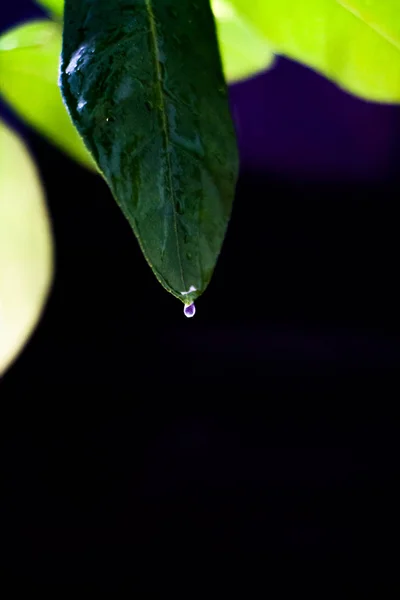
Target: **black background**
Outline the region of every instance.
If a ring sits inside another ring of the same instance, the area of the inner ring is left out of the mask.
[[[396,541],[397,420],[399,347],[398,218],[400,147],[399,108],[366,103],[350,96],[305,68],[280,58],[273,71],[231,89],[243,165],[231,224],[212,284],[197,304],[196,318],[186,321],[179,303],[161,288],[150,271],[129,228],[102,181],[76,165],[16,119],[6,106],[1,104],[1,116],[16,127],[34,153],[45,186],[56,243],[56,278],[42,321],[20,358],[0,383],[0,468],[4,486],[0,497],[1,547],[1,582],[51,592],[133,589],[144,579],[150,596],[156,586],[193,595],[214,572],[225,586],[242,578],[247,586],[261,575],[263,594],[289,586],[305,592],[322,580],[322,595],[342,585],[345,590],[390,582],[397,569],[390,543]],[[1,28],[39,13],[27,0],[1,7]]]

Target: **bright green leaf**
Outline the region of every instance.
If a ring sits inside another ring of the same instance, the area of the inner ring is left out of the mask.
[[[345,8],[342,4],[358,5],[360,9],[368,4],[367,0],[343,0],[341,3],[335,0],[281,0],[274,1],[264,0],[230,0],[239,16],[259,31],[260,35],[265,37],[275,52],[299,61],[325,75],[347,90],[367,99],[383,102],[400,102],[400,54],[398,44],[398,35],[400,24],[400,12],[397,0],[371,0],[370,4],[375,6],[376,26]]]
[[[119,0],[66,0],[61,82],[64,96],[73,120],[94,156],[114,195],[137,236],[142,249],[156,276],[165,288],[188,305],[203,292],[210,280],[224,237],[232,206],[238,169],[237,149],[225,82],[220,61],[213,17],[208,1],[166,3],[153,0],[125,0],[122,9]]]
[[[89,167],[94,168],[92,159],[74,128],[66,110],[57,84],[61,47],[61,27],[50,21],[45,20],[28,23],[15,28],[0,36],[0,93],[11,105],[20,116],[43,134],[52,142],[71,156]]]
[[[340,4],[360,19],[367,25],[376,31],[378,34],[383,36],[400,50],[400,5],[399,0],[338,0]]]
[[[63,14],[64,4],[64,0],[35,0],[37,4],[41,5],[44,8],[50,13],[56,17],[58,18],[62,18]]]
[[[219,43],[226,77],[230,83],[250,76],[271,66],[274,60],[274,55],[268,43],[253,26],[240,17],[231,4],[224,0],[213,0],[212,7],[216,20]]]
[[[22,141],[0,122],[0,377],[22,349],[32,332],[40,316],[51,283],[53,266],[51,232],[43,192],[34,165]]]

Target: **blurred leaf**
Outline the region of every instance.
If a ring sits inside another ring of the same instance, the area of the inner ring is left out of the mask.
[[[35,0],[37,4],[41,5],[41,6],[56,17],[58,18],[62,18],[63,14],[64,4],[64,0]]]
[[[17,356],[28,339],[40,316],[51,283],[53,266],[51,230],[42,190],[35,167],[22,141],[0,122],[0,377]]]
[[[400,7],[399,0],[338,0],[341,5],[352,12],[356,17],[360,19],[394,45],[400,50]]]
[[[86,166],[94,169],[94,163],[73,126],[62,100],[58,85],[59,59],[61,51],[61,27],[57,24],[47,20],[24,24],[7,32],[0,37],[0,93],[21,117],[47,137],[53,143]]]
[[[338,85],[355,94],[368,99],[383,102],[400,102],[400,55],[398,42],[400,25],[400,12],[398,0],[342,0],[340,4],[337,0],[282,0],[277,1],[259,0],[230,0],[240,17],[250,24],[268,41],[275,52],[299,61],[316,70],[335,81]],[[352,12],[343,6],[353,7]],[[371,8],[371,13],[367,13],[367,6]]]
[[[268,43],[253,26],[240,17],[231,4],[223,0],[212,0],[212,7],[216,22],[221,54],[223,62],[225,75],[228,81],[231,82],[248,77],[271,66],[274,60],[274,55]]]

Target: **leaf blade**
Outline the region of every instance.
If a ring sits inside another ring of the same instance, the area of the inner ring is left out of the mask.
[[[399,5],[397,0],[337,0],[339,4],[351,12],[380,35],[386,38],[393,45],[400,49],[400,26]]]
[[[94,163],[74,128],[66,110],[57,84],[61,49],[61,29],[59,25],[47,20],[39,20],[15,27],[0,37],[0,93],[22,119],[41,133],[52,143],[88,168],[93,169]]]
[[[249,77],[262,70],[269,68],[274,63],[274,56],[268,43],[252,26],[239,17],[228,0],[213,0],[212,7],[217,24],[217,29],[225,75],[228,81],[233,82]],[[62,19],[64,8],[64,0],[36,0],[36,2],[50,12],[57,19]]]
[[[0,307],[0,376],[2,376],[18,355],[29,338],[41,315],[51,285],[53,268],[52,236],[42,188],[34,165],[22,141],[4,125],[0,121]]]
[[[219,37],[225,72],[229,81],[241,80],[273,65],[274,54],[285,55],[314,69],[334,81],[344,89],[365,99],[380,102],[400,102],[399,57],[391,46],[400,49],[400,13],[397,0],[310,0],[299,3],[295,0],[285,0],[275,3],[258,0],[251,2],[244,0],[213,0],[213,9],[217,20]],[[348,66],[335,60],[335,54],[347,56]],[[342,16],[341,7],[362,23],[357,24],[350,16]],[[63,0],[40,0],[46,3],[63,4]],[[312,44],[319,39],[321,44]],[[326,51],[331,46],[334,50]]]
[[[41,6],[47,11],[55,17],[61,19],[63,15],[64,5],[64,0],[35,0],[36,3]]]
[[[212,7],[216,22],[222,60],[226,79],[231,83],[245,79],[271,67],[276,59],[268,42],[254,27],[238,14],[231,3],[226,0],[213,0]]]
[[[218,50],[213,18],[208,2],[180,6],[180,11],[147,0],[123,2],[124,11],[118,10],[118,1],[93,3],[86,1],[66,0],[61,84],[65,100],[73,120],[92,153],[112,192],[134,231],[144,254],[157,278],[168,291],[187,304],[200,295],[208,285],[223,241],[232,206],[238,167],[237,147]],[[194,38],[197,44],[194,50],[191,42]]]
[[[400,103],[400,55],[396,46],[366,23],[344,8],[344,2],[350,5],[363,0],[305,0],[301,2],[294,0],[281,0],[277,2],[266,2],[262,0],[230,0],[240,17],[246,20],[266,38],[274,52],[296,60],[312,68],[330,79],[347,91],[365,99],[385,103]],[[400,28],[400,10],[395,15],[394,31]],[[389,6],[391,0],[382,0],[381,6]],[[382,15],[385,14],[382,8],[380,27],[384,28]]]

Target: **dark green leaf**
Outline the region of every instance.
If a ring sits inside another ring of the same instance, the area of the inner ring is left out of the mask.
[[[248,23],[237,14],[229,0],[212,0],[211,5],[217,24],[217,31],[225,75],[229,82],[251,76],[261,70],[267,69],[274,62],[274,56],[268,43],[252,25]],[[53,15],[58,20],[62,19],[64,7],[64,0],[35,0]]]
[[[110,187],[114,196],[135,232],[145,256],[162,285],[187,305],[202,293],[210,281],[224,237],[232,206],[238,167],[237,149],[225,83],[220,62],[214,22],[208,0],[199,0],[195,2],[142,0],[65,0],[64,37],[61,72],[62,91],[72,118]]]

